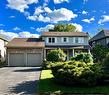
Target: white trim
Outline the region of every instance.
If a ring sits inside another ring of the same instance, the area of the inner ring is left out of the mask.
[[[9,63],[9,52],[7,58],[8,56],[7,60],[8,58],[8,66],[10,66]]]

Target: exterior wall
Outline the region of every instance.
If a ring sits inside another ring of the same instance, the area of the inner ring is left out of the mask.
[[[106,44],[108,44],[109,42],[109,38],[106,38]]]
[[[0,46],[1,56],[1,60],[4,61],[6,56],[6,50],[5,46],[7,43],[7,42],[1,39],[0,40]]]
[[[102,39],[92,42],[92,46],[94,46],[98,44],[106,46],[109,41],[109,38],[105,38],[103,39]]]
[[[71,46],[69,45],[88,45],[88,37],[83,37],[84,39],[84,43],[75,43],[74,40],[75,37],[66,37],[68,38],[68,42],[64,42],[66,43],[62,42],[62,38],[64,37],[56,37],[56,43],[48,43],[48,38],[50,37],[44,37],[42,38],[46,41],[45,42],[46,47],[48,45],[52,46],[57,45],[63,45],[63,46],[67,45]]]
[[[7,60],[8,62],[7,61],[8,65],[9,65],[8,61],[9,63],[9,58],[8,60],[9,56],[9,53],[23,53],[24,55],[25,64],[27,64],[27,60],[26,57],[27,59],[27,54],[30,53],[41,53],[41,58],[42,62],[44,57],[42,56],[44,56],[43,53],[44,50],[42,49],[35,49],[29,48],[25,49],[24,47],[24,49],[20,48],[18,49],[12,48],[8,48],[7,51]]]

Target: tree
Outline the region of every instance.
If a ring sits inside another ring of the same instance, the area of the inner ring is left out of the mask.
[[[105,58],[109,52],[109,48],[105,46],[101,45],[96,45],[91,51],[93,55],[95,62],[97,62],[102,63]]]
[[[62,32],[79,32],[77,31],[76,31],[76,27],[74,25],[70,24],[58,24],[54,26],[54,29],[50,29],[49,31]]]

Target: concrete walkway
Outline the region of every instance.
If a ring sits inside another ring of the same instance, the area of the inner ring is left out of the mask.
[[[34,67],[3,67],[5,68],[0,68],[0,95],[37,95],[37,91],[38,92],[37,90],[38,88],[37,84],[39,79],[40,73],[40,68]]]

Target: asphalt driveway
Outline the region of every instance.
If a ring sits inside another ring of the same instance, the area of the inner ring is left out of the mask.
[[[38,91],[37,88],[38,90],[38,82],[40,74],[40,68],[34,67],[3,67],[5,68],[0,68],[0,95],[37,95]]]

